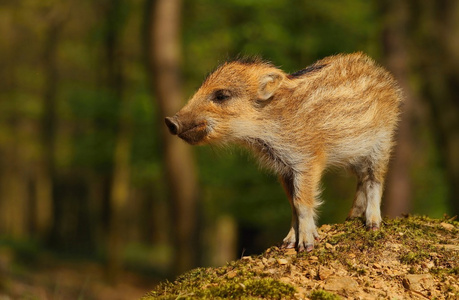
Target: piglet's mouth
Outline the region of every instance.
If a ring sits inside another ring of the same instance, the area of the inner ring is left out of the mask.
[[[207,122],[206,120],[200,121],[194,121],[196,120],[189,121],[185,121],[181,120],[176,116],[172,117],[165,117],[165,123],[169,130],[171,134],[177,135],[182,139],[190,144],[195,145],[202,141],[208,134]]]
[[[207,135],[207,122],[203,122],[186,129],[184,131],[178,134],[179,137],[188,143],[193,145],[197,144],[203,140]]]

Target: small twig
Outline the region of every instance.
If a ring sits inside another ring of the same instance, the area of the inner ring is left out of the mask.
[[[241,255],[241,260],[244,255],[246,249],[244,248],[243,247]]]
[[[431,299],[420,292],[413,290],[410,289],[410,292],[414,293],[426,299]]]

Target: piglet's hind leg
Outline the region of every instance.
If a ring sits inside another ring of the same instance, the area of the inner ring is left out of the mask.
[[[353,205],[349,214],[348,219],[358,218],[363,216],[366,210],[367,203],[365,187],[361,179],[359,177],[359,183],[358,181],[356,193],[354,199]]]
[[[365,192],[367,202],[365,214],[366,221],[366,225],[369,230],[377,230],[380,228],[381,220],[381,213],[380,208],[385,175],[387,171],[387,167],[390,155],[390,147],[391,143],[386,141],[378,147],[376,147],[374,152],[370,157],[369,163],[363,183],[363,187]]]
[[[378,230],[380,226],[381,220],[381,216],[380,207],[382,192],[382,186],[379,182],[375,181],[367,181],[365,184],[366,193],[367,197],[367,206],[365,216],[366,214],[366,225],[369,230]]]
[[[286,174],[288,175],[280,176],[280,180],[285,191],[287,195],[292,211],[292,216],[291,227],[288,234],[283,240],[282,248],[295,248],[297,243],[298,229],[298,223],[297,212],[293,202],[294,192],[294,185],[293,178],[294,178],[292,174]]]

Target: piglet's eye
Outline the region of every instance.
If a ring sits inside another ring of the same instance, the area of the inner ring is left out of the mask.
[[[227,100],[231,97],[231,93],[227,90],[218,90],[214,92],[212,100],[213,101],[217,103],[221,103]]]

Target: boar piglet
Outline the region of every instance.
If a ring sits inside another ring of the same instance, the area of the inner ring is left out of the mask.
[[[292,213],[291,229],[283,241],[284,248],[297,247],[299,251],[311,251],[318,236],[316,225],[316,211],[319,203],[321,173],[329,166],[341,166],[349,168],[358,178],[357,190],[349,216],[351,218],[364,216],[368,230],[378,230],[381,223],[380,205],[384,182],[399,115],[402,94],[393,77],[361,52],[348,55],[338,55],[325,58],[298,72],[287,74],[269,63],[258,59],[229,61],[223,64],[208,76],[189,102],[175,116],[164,119],[170,131],[192,145],[211,143],[223,144],[234,142],[252,149],[259,160],[278,174],[291,205]]]

